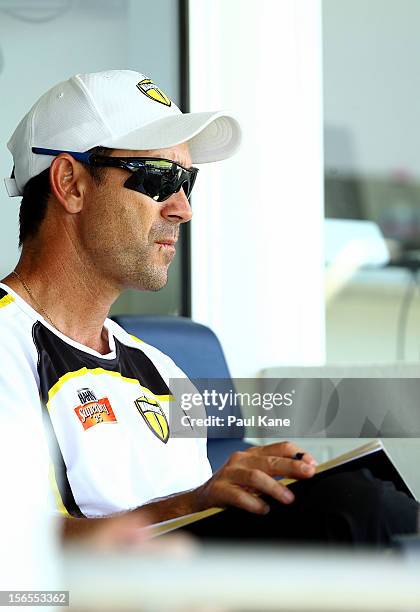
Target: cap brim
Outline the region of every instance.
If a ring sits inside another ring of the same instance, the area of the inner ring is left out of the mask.
[[[102,142],[101,145],[113,148],[133,150],[149,150],[166,148],[187,142],[189,146],[192,163],[197,164],[222,160],[231,156],[238,150],[241,140],[241,129],[237,120],[231,114],[221,111],[216,112],[190,113],[172,115],[155,121],[122,136]]]

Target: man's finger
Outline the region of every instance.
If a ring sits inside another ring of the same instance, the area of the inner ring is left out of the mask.
[[[221,499],[221,505],[235,506],[236,507],[252,513],[265,515],[271,510],[268,504],[253,493],[240,486],[231,483],[226,489],[225,493]],[[245,478],[243,482],[245,487]]]
[[[293,459],[298,454],[302,454],[302,458],[301,460],[308,464],[317,465],[316,459],[309,453],[308,453],[302,448],[291,442],[285,441],[251,448],[246,451],[249,454],[264,455],[268,455]]]
[[[249,454],[249,456],[242,460],[240,464],[242,469],[256,469],[261,471],[272,477],[282,477],[299,479],[312,477],[316,471],[315,466],[304,461],[274,456],[268,456],[253,454]]]
[[[294,494],[286,487],[259,469],[244,469],[242,468],[237,470],[235,477],[235,483],[248,487],[256,491],[260,494],[268,495],[282,503],[288,504],[294,501]]]

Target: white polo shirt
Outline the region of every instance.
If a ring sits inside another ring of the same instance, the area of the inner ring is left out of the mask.
[[[32,421],[34,413],[44,420],[52,459],[50,480],[58,510],[65,515],[96,517],[139,507],[150,500],[197,487],[212,476],[206,452],[206,440],[202,438],[181,438],[171,435],[170,418],[171,404],[170,379],[187,378],[172,360],[157,349],[132,337],[113,321],[106,319],[105,326],[108,332],[110,353],[103,355],[68,338],[55,329],[10,288],[0,282],[0,346],[3,357],[3,366],[0,371],[1,411],[19,412],[22,419]]]

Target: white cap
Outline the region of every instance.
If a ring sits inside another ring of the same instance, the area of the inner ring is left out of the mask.
[[[221,160],[233,155],[239,147],[241,136],[240,126],[232,114],[221,111],[183,114],[175,104],[145,75],[131,70],[114,70],[103,72],[77,75],[53,87],[40,98],[20,122],[8,143],[8,147],[14,159],[14,178],[4,179],[10,197],[22,195],[24,187],[29,180],[50,166],[54,157],[32,153],[32,147],[80,152],[84,152],[96,146],[133,150],[148,150],[165,148],[188,142],[193,163],[197,164]]]

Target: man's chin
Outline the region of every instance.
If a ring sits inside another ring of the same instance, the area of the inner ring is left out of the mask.
[[[156,292],[162,289],[167,285],[168,281],[168,275],[166,270],[163,274],[161,271],[157,274],[150,275],[146,278],[139,279],[138,283],[135,288],[139,290],[144,291]]]
[[[168,281],[166,280],[164,283],[157,285],[146,287],[142,289],[143,291],[156,292],[160,291],[162,289],[166,286]]]

